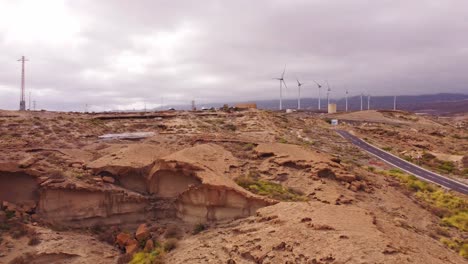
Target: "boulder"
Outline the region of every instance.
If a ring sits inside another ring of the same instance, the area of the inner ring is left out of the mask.
[[[7,220],[6,213],[4,211],[0,211],[0,223],[2,223],[6,221]]]
[[[116,238],[116,244],[117,244],[121,247],[123,247],[127,245],[127,242],[131,240],[132,239],[131,235],[130,235],[126,233],[119,233]]]
[[[125,247],[125,252],[130,255],[131,255],[137,252],[138,250],[138,244],[132,244]]]
[[[146,252],[151,252],[154,248],[154,243],[152,239],[148,239],[150,240],[147,240],[145,245],[144,250]]]
[[[115,181],[116,180],[112,177],[108,176],[104,176],[103,178],[102,176],[102,180],[107,183],[114,183]]]
[[[146,224],[141,224],[138,228],[135,234],[135,236],[138,241],[142,241],[148,238],[149,238],[150,234],[149,230]]]
[[[337,180],[345,182],[350,183],[356,180],[356,176],[352,174],[337,174],[336,176]]]

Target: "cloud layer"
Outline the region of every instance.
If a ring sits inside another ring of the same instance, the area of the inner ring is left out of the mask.
[[[237,101],[278,98],[279,91],[278,82],[272,79],[280,75],[285,64],[288,88],[284,92],[286,98],[293,98],[297,95],[296,77],[307,84],[303,86],[303,97],[317,97],[317,90],[312,80],[329,80],[334,98],[343,97],[347,88],[352,96],[363,92],[376,95],[411,94],[446,92],[468,93],[468,45],[468,2],[464,0],[443,1],[439,0],[415,1],[393,0],[372,1],[368,0],[340,1],[313,0],[203,1],[165,1],[144,0],[133,2],[124,0],[80,1],[50,0],[42,1],[26,0],[8,1],[0,2],[0,105],[1,109],[17,109],[19,104],[20,64],[16,60],[23,55],[30,59],[26,66],[27,96],[30,91],[39,108],[58,110],[84,110],[86,103],[93,110],[126,109],[160,106],[162,101],[166,104],[189,104],[192,99],[200,103],[219,101]]]

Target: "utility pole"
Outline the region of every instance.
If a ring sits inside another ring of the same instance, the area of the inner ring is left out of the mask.
[[[346,88],[346,112],[348,112],[348,91]]]
[[[25,57],[26,56],[22,56],[21,59],[17,60],[22,62],[22,66],[21,83],[21,90],[20,105],[20,109],[18,110],[22,111],[26,110],[25,93],[25,62],[28,61]]]
[[[370,110],[370,94],[368,94],[368,103],[367,101],[368,105],[368,110]]]
[[[395,112],[396,108],[396,94],[394,97],[394,104],[393,109]]]
[[[363,93],[361,93],[360,100],[360,111],[363,111]]]

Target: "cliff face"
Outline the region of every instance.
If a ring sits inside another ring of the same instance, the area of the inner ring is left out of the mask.
[[[212,144],[202,144],[174,153],[158,160],[148,176],[149,182],[149,191],[157,197],[167,198],[171,197],[175,199],[175,207],[177,217],[187,222],[192,222],[196,223],[239,218],[253,215],[257,209],[276,202],[252,194],[237,185],[226,174],[228,167],[239,162],[230,153],[220,146]]]
[[[148,201],[145,197],[134,194],[130,195],[123,191],[108,191],[65,189],[43,189],[40,193],[40,197],[38,207],[38,213],[40,217],[50,222],[70,226],[80,227],[97,225],[136,224],[145,219],[146,214],[145,207],[148,206]]]
[[[213,144],[198,145],[158,158],[162,152],[151,151],[146,144],[142,146],[143,152],[137,152],[139,144],[135,144],[128,148],[121,149],[90,163],[88,167],[98,176],[96,185],[69,178],[49,178],[45,176],[30,175],[26,171],[12,165],[0,172],[0,200],[8,201],[17,204],[29,204],[34,207],[38,217],[48,223],[74,227],[87,227],[95,225],[110,225],[135,224],[143,221],[149,217],[163,218],[176,217],[188,222],[202,222],[232,219],[253,215],[257,209],[276,202],[255,195],[238,186],[227,174],[230,166],[236,166],[239,162],[230,153],[220,146]],[[139,160],[137,153],[146,157]]]

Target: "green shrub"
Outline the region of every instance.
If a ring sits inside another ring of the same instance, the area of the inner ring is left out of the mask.
[[[244,150],[248,150],[249,151],[254,149],[255,147],[255,145],[251,143],[246,143],[243,147]]]
[[[200,223],[196,225],[195,226],[193,232],[193,234],[197,234],[205,230],[206,230],[206,228],[205,224],[201,223]]]
[[[236,183],[242,187],[254,193],[259,195],[268,197],[276,200],[285,201],[306,201],[307,199],[303,194],[289,188],[284,187],[280,184],[260,179],[257,177],[250,175],[235,178]]]
[[[392,147],[383,147],[382,149],[386,151],[391,151],[392,149]]]
[[[442,220],[443,223],[447,225],[455,227],[463,231],[468,231],[468,211],[462,211],[447,217],[444,217]]]
[[[415,192],[415,196],[420,200],[430,205],[433,212],[440,212],[435,214],[442,218],[441,221],[443,225],[454,227],[462,231],[468,231],[468,202],[464,199],[451,193],[447,192],[440,188],[429,183],[422,181],[411,175],[408,175],[396,169],[393,169],[383,174],[395,177],[405,186],[409,189]]]
[[[451,173],[456,169],[454,168],[456,168],[454,163],[450,161],[443,161],[439,166],[438,168],[442,171],[444,172]]]
[[[147,264],[162,263],[162,259],[164,254],[163,250],[160,248],[156,248],[156,249],[149,253],[141,252],[134,254],[132,260],[128,263],[133,264]]]
[[[452,240],[447,238],[442,238],[440,241],[448,248],[458,252],[460,256],[465,257],[463,258],[468,259],[468,245],[467,241],[463,241],[462,239],[456,238]]]

